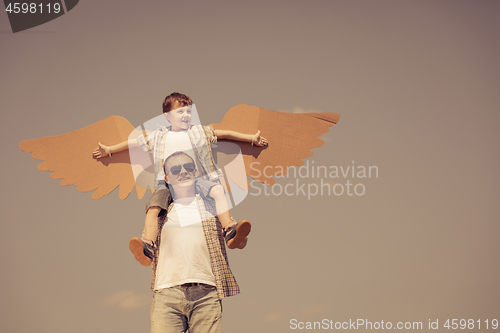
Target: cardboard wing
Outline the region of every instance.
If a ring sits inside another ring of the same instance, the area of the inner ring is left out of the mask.
[[[276,182],[273,176],[287,175],[289,167],[304,165],[303,159],[314,154],[311,149],[324,145],[324,140],[317,138],[328,131],[328,127],[333,126],[337,123],[340,117],[338,113],[305,113],[299,114],[274,111],[258,107],[240,104],[231,108],[220,123],[211,125],[216,129],[232,130],[244,133],[255,133],[260,130],[262,136],[268,140],[269,145],[265,147],[259,147],[253,146],[248,143],[237,143],[241,150],[247,175],[258,181],[268,185],[272,185]],[[231,152],[218,152],[217,155],[231,155]]]
[[[106,195],[119,186],[119,196],[123,201],[131,192],[135,186],[140,200],[147,190],[136,185],[130,163],[128,150],[100,159],[94,159],[91,154],[101,141],[104,145],[110,145],[127,140],[134,128],[124,117],[111,116],[86,127],[64,134],[23,141],[18,144],[23,152],[32,153],[33,158],[44,161],[37,166],[39,170],[51,172],[50,178],[61,179],[60,186],[76,185],[78,191],[85,192],[94,191],[92,198],[97,200]]]

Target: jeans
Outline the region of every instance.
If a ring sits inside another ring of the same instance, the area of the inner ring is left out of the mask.
[[[157,290],[154,293],[153,300],[150,311],[151,325],[151,333],[185,333],[189,328],[189,333],[218,333],[222,332],[222,323],[221,319],[222,307],[221,302],[218,298],[216,287],[202,284],[198,286],[183,287],[179,286]]]

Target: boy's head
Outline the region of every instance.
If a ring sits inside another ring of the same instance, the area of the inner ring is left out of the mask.
[[[184,131],[190,128],[192,118],[191,114],[192,104],[192,100],[186,95],[175,92],[165,98],[163,105],[163,111],[166,118],[171,124],[171,130],[175,132],[180,131]]]
[[[167,96],[164,101],[162,106],[163,108],[163,113],[166,113],[173,110],[175,106],[176,107],[181,107],[191,105],[193,104],[192,100],[187,96],[183,94],[176,92],[174,92]],[[173,104],[177,104],[179,106],[177,106]]]

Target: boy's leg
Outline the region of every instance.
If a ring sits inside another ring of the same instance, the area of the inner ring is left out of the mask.
[[[157,237],[158,227],[158,216],[161,211],[162,208],[158,206],[153,206],[148,209],[146,213],[145,226],[143,236],[143,240],[149,243],[154,243]]]
[[[215,200],[216,208],[220,222],[225,232],[231,227],[237,223],[233,220],[231,218],[228,205],[222,185],[217,184],[213,186],[209,189],[209,196]]]
[[[134,237],[129,241],[129,248],[132,252],[137,260],[144,266],[150,266],[154,253],[154,247],[157,242],[158,230],[158,214],[163,210],[167,210],[172,200],[169,188],[160,188],[155,191],[146,204],[146,214],[145,225],[141,239]]]
[[[156,240],[158,225],[158,215],[162,209],[158,206],[154,206],[149,208],[146,214],[145,225],[143,233],[142,238],[134,237],[129,241],[129,248],[134,255],[136,260],[140,262],[144,266],[150,266],[153,258],[155,244],[154,240]]]
[[[237,223],[231,218],[223,186],[219,184],[210,186],[213,183],[207,182],[200,182],[199,186],[209,186],[208,193],[208,195],[215,200],[217,213],[220,221],[224,229],[226,242],[229,248],[232,249],[238,248],[243,249],[246,245],[247,241],[247,237],[251,229],[250,221],[244,220],[239,223]]]
[[[225,234],[225,238],[228,248],[233,249],[237,248],[242,249],[246,246],[247,242],[247,237],[251,230],[251,223],[247,220],[243,220],[238,223],[230,228]]]
[[[144,266],[150,266],[153,259],[154,253],[154,246],[146,242],[137,237],[133,237],[129,242],[129,248],[134,255],[136,260],[140,262]]]
[[[250,221],[244,220],[237,224],[229,214],[229,210],[223,186],[218,183],[202,180],[197,180],[196,185],[197,193],[204,197],[209,196],[215,200],[217,213],[218,213],[219,220],[224,229],[225,239],[230,249],[238,248],[242,249],[246,246],[247,240],[247,236],[251,229]]]

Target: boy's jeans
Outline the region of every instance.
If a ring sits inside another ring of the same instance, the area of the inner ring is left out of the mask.
[[[154,291],[153,301],[150,309],[151,327],[151,333],[161,333],[174,332],[176,333],[185,332],[189,329],[189,333],[218,333],[222,332],[222,325],[221,318],[222,306],[217,294],[216,288],[212,286],[203,285],[185,287],[181,286],[176,286],[169,288]]]

